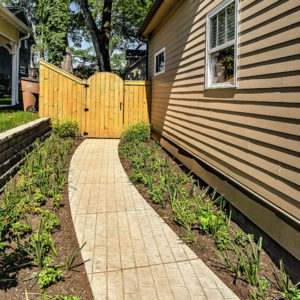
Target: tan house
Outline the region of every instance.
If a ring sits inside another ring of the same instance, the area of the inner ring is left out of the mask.
[[[222,0],[211,1],[207,0],[156,0],[150,10],[139,31],[140,38],[148,42],[149,79],[152,80],[152,97],[151,118],[154,136],[165,147],[201,178],[225,196],[233,206],[267,234],[265,241],[270,237],[285,249],[280,255],[292,254],[289,258],[290,265],[299,266],[300,254],[300,43],[300,20],[299,1],[291,0],[284,1]]]

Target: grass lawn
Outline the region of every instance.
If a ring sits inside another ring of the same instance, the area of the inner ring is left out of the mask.
[[[26,123],[39,118],[39,115],[35,113],[29,113],[22,111],[6,110],[2,110],[4,111],[0,111],[0,132],[3,132],[10,129]]]
[[[11,97],[7,96],[5,96],[1,98],[0,96],[0,105],[11,105]]]

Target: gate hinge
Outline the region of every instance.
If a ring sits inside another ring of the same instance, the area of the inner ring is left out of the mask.
[[[88,135],[88,132],[84,132],[83,135],[86,136]]]
[[[85,108],[84,110],[85,112],[89,111],[89,108]]]
[[[90,86],[87,84],[84,85],[86,89],[87,88]]]

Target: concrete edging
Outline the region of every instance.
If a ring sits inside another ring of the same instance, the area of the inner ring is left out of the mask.
[[[24,157],[24,153],[29,150],[32,144],[36,139],[44,136],[51,131],[50,122],[50,118],[41,118],[25,124],[14,128],[4,132],[0,133],[0,192],[4,186],[10,178],[18,169],[22,163]]]

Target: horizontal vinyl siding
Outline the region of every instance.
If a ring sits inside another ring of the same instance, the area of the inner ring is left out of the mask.
[[[149,46],[149,74],[152,81],[152,108],[151,113],[153,128],[162,134],[241,183],[300,220],[300,44],[300,18],[299,1],[249,0],[239,1],[239,12],[238,87],[234,89],[204,90],[205,72],[205,38],[206,14],[223,1],[201,1],[186,0],[161,24],[151,36]],[[154,55],[162,47],[166,47],[166,72],[153,77]]]

